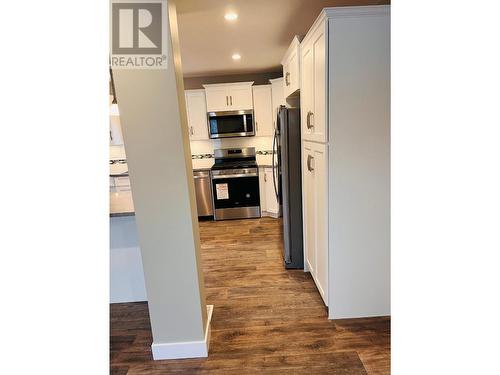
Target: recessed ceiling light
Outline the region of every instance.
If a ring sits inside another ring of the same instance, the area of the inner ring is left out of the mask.
[[[236,53],[232,55],[232,59],[235,60],[239,60],[241,59],[241,55],[237,53]]]
[[[233,12],[229,12],[225,14],[224,17],[227,21],[233,21],[237,19],[238,17],[237,13]]]

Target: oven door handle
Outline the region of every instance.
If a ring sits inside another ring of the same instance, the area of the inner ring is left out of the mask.
[[[256,173],[247,173],[243,174],[238,174],[220,175],[212,175],[212,179],[222,179],[246,177],[258,177],[258,174]]]

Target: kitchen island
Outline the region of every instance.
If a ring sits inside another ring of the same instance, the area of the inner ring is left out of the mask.
[[[110,303],[147,301],[141,254],[139,244],[133,203],[131,191],[110,192]]]
[[[110,202],[110,303],[134,302],[147,301],[141,254],[138,238],[133,200],[129,182],[125,182],[123,186],[115,185],[109,194]],[[111,173],[110,177],[128,181],[128,166],[123,163],[111,165]],[[192,159],[193,172],[202,171],[209,171],[214,162],[214,158]],[[259,155],[258,161],[265,167],[271,164],[271,155]]]

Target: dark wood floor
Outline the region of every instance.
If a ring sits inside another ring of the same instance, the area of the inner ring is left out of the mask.
[[[258,219],[200,223],[200,231],[207,303],[214,305],[209,358],[162,361],[153,361],[150,347],[152,340],[146,303],[113,304],[110,309],[111,327],[111,374],[134,374],[203,373],[226,374],[390,374],[390,321],[389,317],[331,321],[327,319],[327,312],[309,274],[299,270],[285,271],[282,265],[282,244],[279,220],[268,218]]]

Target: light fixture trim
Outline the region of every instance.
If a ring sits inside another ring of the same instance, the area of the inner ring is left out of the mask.
[[[233,11],[225,13],[224,18],[228,21],[234,21],[238,19],[238,14],[235,12],[231,12]]]

